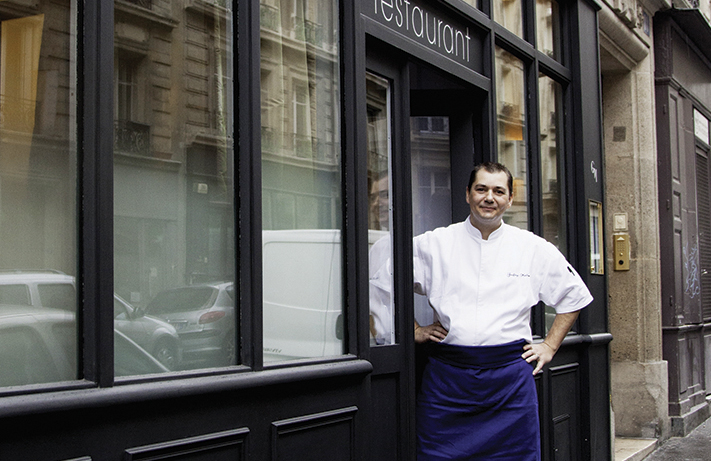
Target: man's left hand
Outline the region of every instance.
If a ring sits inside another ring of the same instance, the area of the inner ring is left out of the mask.
[[[533,375],[537,374],[542,370],[545,365],[551,361],[555,353],[555,352],[547,343],[543,342],[542,343],[532,344],[527,344],[523,347],[524,351],[522,357],[529,363],[536,362],[536,365],[533,371]]]

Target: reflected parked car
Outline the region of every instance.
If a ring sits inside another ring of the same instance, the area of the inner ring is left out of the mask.
[[[148,315],[142,315],[139,310],[115,294],[114,299],[114,327],[147,351],[161,363],[170,370],[175,370],[180,362],[181,353],[179,337],[174,327],[167,322]]]
[[[0,305],[0,374],[0,387],[70,381],[78,379],[77,364],[78,360],[77,349],[78,338],[74,314],[65,310],[24,305]],[[121,332],[114,330],[115,354],[114,376],[141,375],[151,373],[163,373],[169,370],[133,341]]]
[[[12,271],[0,271],[0,304],[7,304],[19,306],[48,307],[75,313],[77,308],[75,282],[74,277],[57,271],[29,271],[16,270]],[[156,318],[141,315],[136,308],[118,296],[114,294],[114,310],[115,328],[151,354],[170,370],[175,369],[180,359],[179,338],[174,328],[168,323]],[[121,353],[117,349],[115,355]]]
[[[236,357],[235,312],[235,291],[234,284],[230,282],[199,284],[169,289],[158,293],[146,307],[145,312],[168,322],[176,329],[181,341],[182,353],[182,363],[184,368],[194,368],[198,366],[219,366],[235,364]]]
[[[12,270],[10,271],[0,271],[0,304],[50,307],[76,313],[76,294],[74,277],[58,271],[49,270],[37,271]]]
[[[0,386],[11,386],[77,380],[77,340],[75,316],[69,312],[55,309],[27,306],[0,305],[0,371]]]
[[[159,373],[163,373],[171,371],[165,365],[127,336],[117,329],[114,329],[114,376],[118,377],[127,376],[132,376]]]

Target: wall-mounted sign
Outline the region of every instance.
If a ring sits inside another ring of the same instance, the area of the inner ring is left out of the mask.
[[[590,269],[591,274],[604,274],[604,261],[602,257],[603,253],[603,224],[602,203],[593,200],[589,200],[589,215],[590,237]]]
[[[474,56],[471,55],[472,38],[468,27],[458,23],[448,16],[427,6],[422,2],[414,0],[369,0],[363,8],[366,16],[416,42],[452,60],[469,67]]]
[[[694,124],[694,133],[697,138],[709,145],[709,120],[695,108],[693,112]]]

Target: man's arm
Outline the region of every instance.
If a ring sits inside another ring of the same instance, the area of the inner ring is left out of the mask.
[[[572,327],[579,315],[580,311],[576,311],[570,313],[556,314],[554,321],[548,334],[542,343],[534,344],[527,344],[524,348],[523,358],[529,363],[537,361],[536,367],[533,371],[534,375],[540,372],[545,365],[550,362],[562,343],[565,337]]]

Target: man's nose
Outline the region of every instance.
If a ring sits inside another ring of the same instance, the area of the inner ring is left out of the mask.
[[[485,196],[485,199],[488,201],[493,201],[493,191],[489,190],[489,192],[488,190]]]

